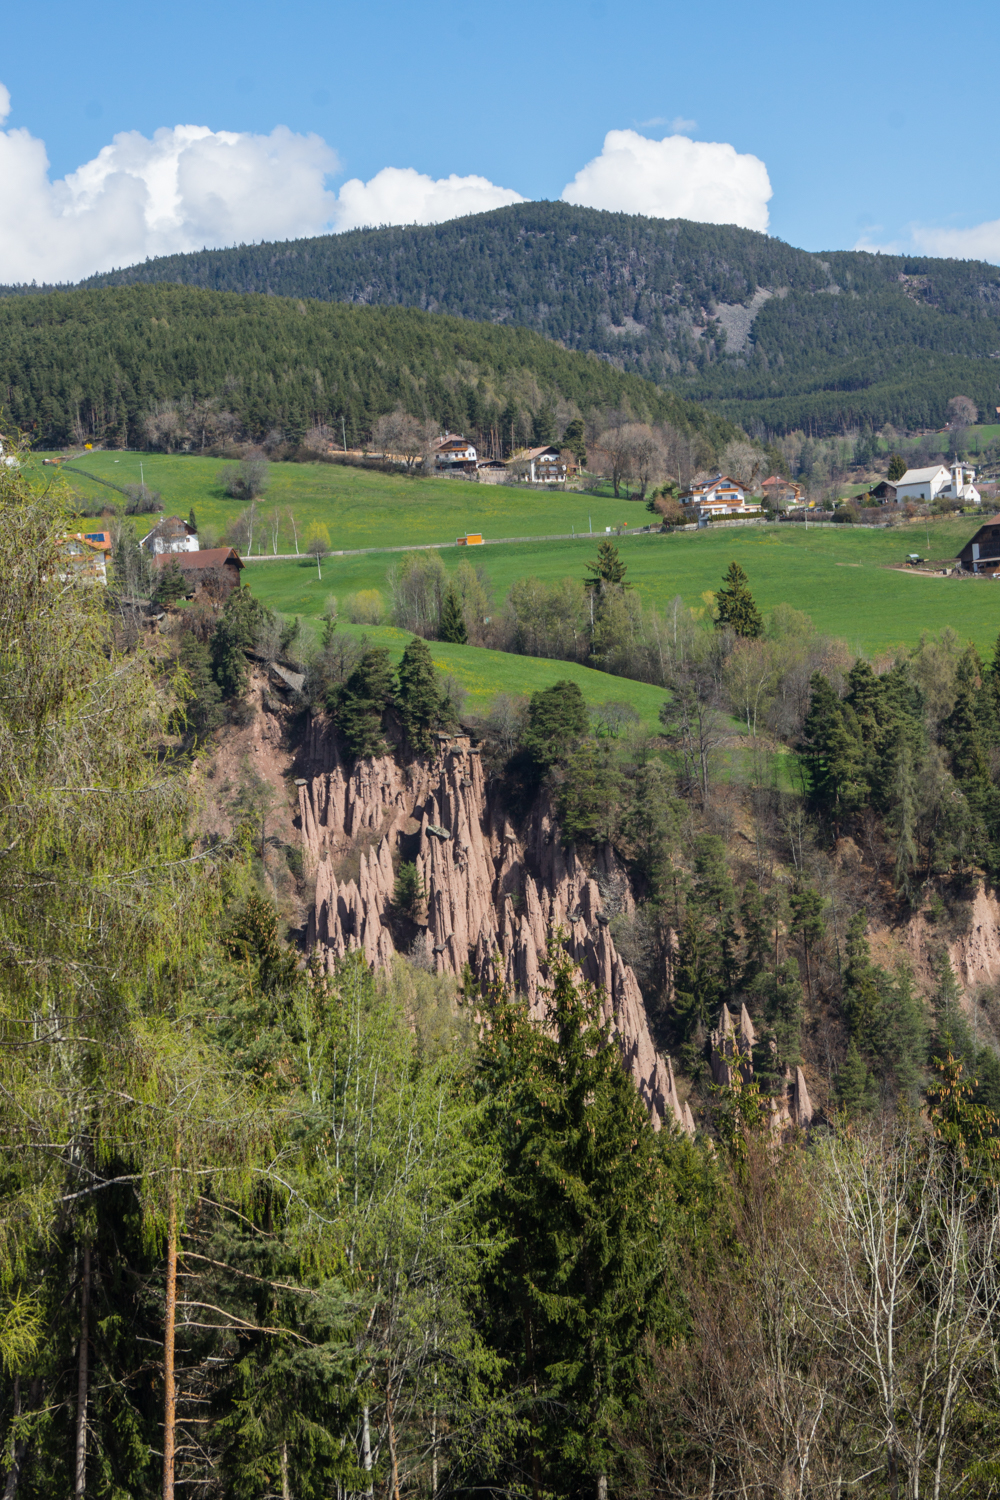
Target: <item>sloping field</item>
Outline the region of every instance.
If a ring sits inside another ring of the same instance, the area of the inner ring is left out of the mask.
[[[287,511],[293,511],[300,548],[310,523],[321,522],[327,526],[334,550],[446,542],[472,531],[495,537],[541,536],[588,530],[591,520],[595,531],[617,525],[643,526],[652,519],[640,503],[572,494],[373,472],[335,464],[272,463],[268,490],[258,503],[259,520],[253,551],[273,552],[271,526],[278,511],[278,553],[295,553],[295,537]],[[199,526],[209,526],[220,541],[227,525],[239,515],[246,503],[229,497],[220,481],[224,460],[192,456],[100,451],[72,459],[64,477],[69,487],[90,502],[118,504],[123,498],[105,486],[87,481],[86,473],[121,486],[140,483],[140,469],[147,487],[161,492],[165,513],[186,516],[193,507]]]
[[[1000,631],[1000,582],[933,577],[892,570],[911,550],[935,558],[952,557],[975,530],[976,520],[967,518],[934,522],[927,533],[922,525],[882,531],[848,527],[808,528],[790,525],[616,538],[629,577],[645,603],[664,609],[677,594],[689,605],[700,605],[702,592],[718,589],[727,564],[734,558],[745,568],[762,611],[784,602],[808,613],[822,632],[845,639],[853,651],[871,654],[918,643],[921,633],[951,627],[990,653]],[[342,603],[348,594],[364,589],[380,589],[388,605],[385,572],[399,557],[385,554],[326,559],[321,582],[315,566],[307,562],[250,563],[243,578],[256,593],[280,612],[307,617],[321,614],[330,592]],[[449,571],[465,558],[486,568],[493,586],[495,609],[499,609],[514,579],[533,575],[546,580],[585,576],[585,565],[596,553],[596,538],[576,541],[443,550],[441,556]]]

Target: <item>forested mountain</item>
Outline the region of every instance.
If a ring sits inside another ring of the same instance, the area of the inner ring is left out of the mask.
[[[961,392],[989,411],[1000,401],[1000,269],[983,263],[845,252],[810,254],[759,233],[738,228],[652,219],[543,202],[518,205],[433,226],[392,227],[310,239],[172,256],[94,277],[82,285],[92,288],[172,282],[220,291],[257,292],[353,303],[413,306],[478,321],[526,326],[573,349],[592,351],[623,370],[638,372],[696,400],[709,402],[742,425],[780,431],[800,427],[816,434],[887,423],[911,427],[943,424],[947,399]],[[7,288],[8,295],[38,288]]]
[[[706,452],[713,453],[735,432],[728,422],[642,378],[585,354],[568,351],[533,331],[426,314],[416,309],[361,307],[161,285],[58,292],[0,302],[0,397],[11,419],[39,446],[58,446],[93,438],[119,445],[141,445],[151,418],[171,405],[182,405],[190,422],[219,423],[220,413],[255,438],[277,428],[293,441],[318,424],[331,424],[352,443],[368,439],[377,416],[402,405],[416,416],[472,432],[501,431],[519,440],[554,441],[572,417],[624,406],[641,420],[667,422],[685,434],[702,437]]]

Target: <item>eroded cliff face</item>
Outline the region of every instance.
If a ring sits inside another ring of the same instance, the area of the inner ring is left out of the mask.
[[[435,756],[402,768],[390,757],[363,762],[346,771],[316,729],[307,750],[309,774],[298,779],[301,832],[307,871],[316,878],[315,904],[309,918],[307,941],[330,964],[351,949],[360,949],[372,966],[387,966],[395,953],[387,915],[394,891],[394,854],[415,861],[427,894],[427,924],[418,939],[437,972],[460,976],[467,962],[479,980],[498,979],[524,994],[536,1015],[542,1016],[549,935],[564,928],[567,948],[584,976],[603,990],[605,1020],[610,1022],[626,1067],[658,1128],[666,1119],[693,1133],[694,1123],[689,1106],[678,1097],[671,1061],[654,1048],[638,981],[616,950],[609,928],[610,892],[617,910],[627,910],[633,900],[627,876],[608,852],[592,871],[562,845],[549,807],[541,800],[519,834],[494,796],[489,796],[480,756],[467,737],[439,737]],[[361,842],[359,877],[337,880],[334,869]]]

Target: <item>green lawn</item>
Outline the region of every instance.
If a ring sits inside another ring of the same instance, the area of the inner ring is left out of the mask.
[[[568,679],[578,684],[589,706],[593,707],[608,701],[627,702],[636,710],[645,728],[657,731],[659,708],[668,695],[658,687],[621,678],[563,661],[517,656],[470,646],[429,642],[435,667],[445,675],[452,675],[468,692],[466,710],[473,713],[484,712],[498,691],[514,695],[531,694],[559,680]],[[344,624],[344,629],[358,637],[364,636],[370,644],[387,647],[397,664],[410,637],[409,633],[389,627],[364,628]]]
[[[990,652],[1000,630],[1000,583],[922,576],[885,570],[884,564],[900,562],[911,550],[936,559],[952,558],[976,528],[976,518],[934,520],[926,533],[923,525],[880,531],[845,526],[817,528],[787,525],[615,539],[643,601],[664,608],[678,593],[688,605],[699,605],[703,591],[717,589],[729,560],[737,559],[747,571],[755,597],[764,611],[783,601],[808,613],[822,632],[845,639],[853,651],[870,654],[917,643],[922,632],[951,627]],[[321,583],[310,563],[250,563],[243,578],[258,596],[283,613],[311,617],[321,614],[328,593],[341,600],[359,589],[381,588],[386,601],[385,573],[397,558],[384,554],[353,558],[327,558]],[[514,579],[532,575],[548,580],[584,576],[585,563],[596,554],[596,542],[578,541],[488,547],[471,553],[453,547],[440,553],[448,570],[466,558],[485,566],[492,582],[497,609]]]
[[[456,536],[478,531],[489,537],[537,536],[586,531],[592,522],[595,532],[609,525],[644,526],[651,518],[641,503],[593,496],[468,483],[462,480],[409,478],[399,474],[382,474],[339,465],[273,463],[269,488],[259,504],[260,520],[253,547],[273,551],[270,527],[276,510],[279,516],[278,553],[293,553],[296,549],[287,511],[293,511],[300,547],[309,524],[319,520],[327,526],[334,550],[455,541]],[[141,469],[146,485],[161,492],[166,513],[186,517],[193,507],[199,526],[207,526],[221,538],[227,524],[243,510],[243,503],[227,496],[218,479],[226,461],[192,456],[100,451],[71,461],[73,471],[65,474],[66,483],[88,499],[117,503],[116,493],[74,471],[83,470],[116,484],[139,484]],[[52,475],[52,468],[38,468],[42,476]]]

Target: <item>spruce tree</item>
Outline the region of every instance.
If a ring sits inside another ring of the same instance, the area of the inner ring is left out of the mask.
[[[907,471],[907,464],[905,459],[898,453],[893,453],[890,457],[888,467],[887,476],[890,483],[895,483],[902,478]]]
[[[583,581],[588,588],[599,588],[607,584],[631,588],[630,584],[625,583],[627,567],[621,560],[617,547],[610,540],[606,539],[600,543],[596,559],[586,564],[590,576]]]
[[[730,629],[738,636],[749,639],[759,638],[763,633],[763,621],[749,588],[748,576],[736,561],[732,561],[723,579],[723,587],[716,595],[717,616],[716,629]]]
[[[483,1033],[480,1052],[480,1097],[502,1156],[493,1212],[508,1245],[487,1279],[491,1341],[504,1361],[522,1419],[518,1431],[519,1467],[540,1494],[607,1493],[607,1476],[620,1451],[616,1440],[643,1366],[645,1336],[672,1331],[664,1281],[668,1205],[661,1153],[670,1149],[669,1132],[655,1136],[638,1095],[623,1069],[597,991],[577,983],[568,957],[550,950],[552,980],[545,1029],[531,1023],[524,1002],[500,998]]]
[[[356,759],[381,756],[387,752],[382,729],[383,715],[393,698],[393,674],[388,650],[384,648],[371,648],[365,652],[357,666],[336,694],[336,723],[349,754]]]
[[[246,588],[238,587],[231,591],[210,641],[213,670],[225,699],[243,697],[248,685],[249,673],[246,652],[253,648],[262,631],[273,624],[275,615]]]
[[[861,804],[868,789],[863,774],[861,747],[853,711],[843,705],[826,677],[817,671],[811,679],[811,696],[799,749],[805,766],[810,805],[814,811],[837,828],[843,816]]]
[[[171,558],[167,566],[159,570],[152,596],[155,603],[170,604],[185,596],[188,590],[188,584],[176,558]]]
[[[439,631],[439,636],[442,641],[450,643],[465,644],[469,640],[461,603],[453,586],[449,586],[442,602]]]
[[[415,754],[428,754],[432,747],[431,732],[440,721],[442,695],[428,645],[421,637],[413,637],[405,649],[397,671],[398,684],[395,696],[395,705],[408,743]]]
[[[523,743],[525,748],[541,771],[548,771],[556,761],[568,755],[577,741],[587,733],[589,722],[585,701],[578,685],[568,680],[560,680],[550,687],[534,693],[529,702],[529,720]]]

